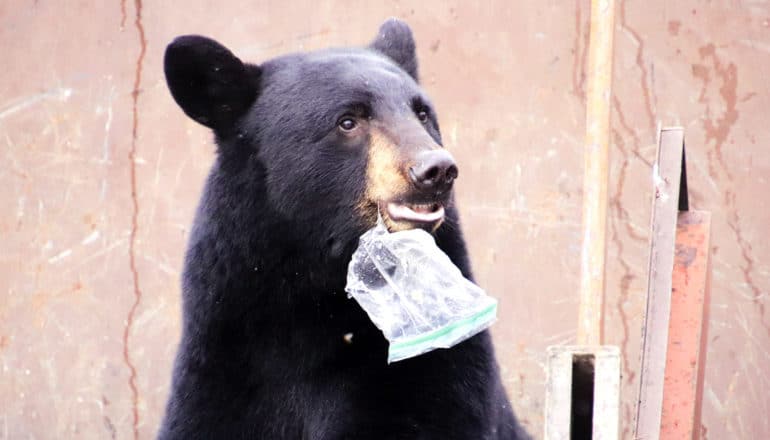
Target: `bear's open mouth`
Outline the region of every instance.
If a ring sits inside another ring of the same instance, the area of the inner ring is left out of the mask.
[[[416,223],[432,224],[443,220],[445,213],[445,209],[441,203],[414,204],[408,203],[389,202],[387,205],[387,213],[389,218],[393,221],[406,221]]]

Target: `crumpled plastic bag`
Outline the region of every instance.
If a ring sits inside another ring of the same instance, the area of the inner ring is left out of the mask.
[[[438,348],[449,348],[484,330],[496,320],[497,300],[486,295],[483,290],[462,276],[460,271],[436,244],[432,235],[420,229],[415,229],[390,233],[380,219],[377,226],[361,236],[358,248],[354,253],[348,269],[346,290],[349,298],[355,299],[389,342],[388,363],[414,357]]]

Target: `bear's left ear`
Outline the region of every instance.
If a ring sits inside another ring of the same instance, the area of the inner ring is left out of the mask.
[[[245,64],[226,48],[212,39],[195,35],[177,37],[167,48],[164,57],[164,70],[168,86],[174,99],[187,115],[198,122],[217,131],[226,130],[232,127],[236,120],[245,114],[257,97],[259,84],[260,71],[258,67]]]
[[[415,44],[410,27],[404,22],[395,18],[390,18],[382,24],[376,37],[372,42],[369,47],[389,57],[394,61],[413,78],[418,82],[418,69],[416,55]]]

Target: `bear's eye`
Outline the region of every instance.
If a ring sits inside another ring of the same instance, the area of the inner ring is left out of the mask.
[[[421,123],[425,124],[426,123],[429,121],[428,113],[426,111],[422,110],[417,112],[417,116]]]
[[[338,126],[342,131],[349,132],[355,129],[358,125],[355,119],[350,117],[344,117],[338,122]]]

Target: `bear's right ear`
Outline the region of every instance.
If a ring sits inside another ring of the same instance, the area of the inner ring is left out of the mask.
[[[201,36],[189,35],[176,38],[167,48],[164,57],[164,70],[168,86],[173,97],[186,114],[196,121],[215,130],[224,130],[230,128],[238,118],[246,112],[256,98],[259,85],[259,67],[246,65],[226,48],[214,40]]]
[[[415,44],[410,27],[404,22],[395,18],[390,18],[382,24],[375,39],[371,42],[369,47],[389,57],[412,77],[416,81],[418,81],[418,67]]]

